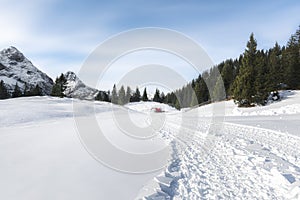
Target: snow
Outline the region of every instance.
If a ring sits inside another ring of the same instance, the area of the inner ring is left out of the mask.
[[[116,171],[104,166],[95,160],[85,149],[81,143],[76,131],[76,127],[73,118],[73,100],[66,98],[62,99],[49,97],[32,97],[28,98],[19,98],[0,101],[0,106],[2,111],[0,117],[0,178],[0,199],[43,199],[47,200],[58,199],[70,199],[74,200],[91,199],[133,199],[141,187],[150,179],[159,173],[156,172],[139,175],[133,175]],[[109,103],[84,101],[86,111],[90,114],[96,111],[98,119],[102,120],[107,119],[104,129],[110,129],[112,105]],[[136,145],[126,145],[123,140],[123,148],[130,146],[136,147]],[[115,131],[114,136],[118,135]],[[114,109],[118,109],[117,105]]]
[[[64,92],[67,97],[77,98],[82,99],[91,100],[95,99],[95,98],[99,91],[96,89],[86,86],[77,76],[74,72],[70,72],[70,71],[64,74],[67,80],[67,86],[65,91]]]
[[[232,115],[256,116],[259,115],[270,115],[270,116],[286,114],[299,114],[300,112],[300,92],[298,91],[280,91],[281,100],[270,103],[269,104],[268,106],[260,106],[247,109],[243,108],[234,108],[233,111]]]
[[[166,104],[150,101],[145,102],[142,101],[140,102],[129,103],[124,106],[130,109],[137,111],[146,113],[153,112],[153,108],[160,108],[165,112],[176,112],[177,110],[173,107],[170,106]]]
[[[221,102],[192,109],[186,109],[180,112],[166,105],[154,102],[141,102],[128,104],[123,107],[103,102],[84,101],[66,98],[40,97],[19,98],[0,101],[0,170],[0,199],[106,199],[300,199],[300,135],[299,131],[300,113],[300,91],[281,91],[282,99],[263,107],[239,108],[231,101]],[[113,170],[96,161],[84,148],[78,136],[73,117],[73,102],[82,103],[84,112],[82,117],[95,114],[99,124],[110,141],[122,149],[129,152],[136,151],[143,153],[167,144],[172,149],[169,162],[164,168],[153,173],[139,174],[129,174]],[[129,113],[130,119],[140,126],[145,127],[151,123],[151,116],[164,116],[164,126],[158,130],[158,138],[150,141],[137,142],[133,138],[129,138],[114,125],[114,115],[119,115],[121,109]],[[213,124],[211,109],[225,105],[225,118],[221,124]],[[161,107],[166,112],[160,113],[155,113],[150,110],[154,107]]]
[[[171,143],[173,148],[172,161],[162,174],[157,177],[140,191],[137,199],[220,199],[298,199],[300,195],[300,135],[299,131],[300,113],[299,105],[300,99],[300,91],[281,91],[282,100],[263,107],[245,108],[238,108],[232,101],[220,102],[193,109],[186,109],[182,111],[183,119],[185,114],[191,121],[181,124],[175,117],[167,122],[168,132],[164,137],[173,139]],[[225,120],[221,127],[214,129],[211,123],[212,111],[215,107],[221,107],[224,106]],[[197,113],[200,119],[197,124],[193,124],[192,113]],[[155,186],[155,190],[148,189]]]
[[[10,47],[1,51],[0,52],[0,80],[3,80],[6,85],[11,92],[16,84],[17,83],[20,88],[24,89],[25,82],[29,88],[34,87],[38,84],[41,88],[44,94],[50,94],[52,87],[53,83],[52,79],[35,67],[19,50],[14,47]]]
[[[222,102],[211,104],[210,104],[197,108],[201,116],[212,116],[213,112],[212,111],[214,106],[216,106],[224,104],[225,108],[225,115],[228,116],[267,116],[282,115],[299,114],[300,112],[300,91],[293,91],[287,90],[289,91],[280,91],[281,100],[270,103],[266,106],[259,106],[248,108],[243,108],[237,107],[233,100]]]

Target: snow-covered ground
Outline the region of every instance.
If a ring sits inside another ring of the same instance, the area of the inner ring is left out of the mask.
[[[281,91],[282,100],[263,107],[245,108],[239,108],[231,101],[217,103],[190,110],[186,109],[181,112],[181,120],[186,118],[185,123],[179,123],[176,115],[167,122],[168,131],[163,135],[167,139],[171,139],[171,145],[173,149],[172,160],[167,168],[160,175],[153,179],[141,190],[138,198],[151,199],[300,199],[300,134],[299,130],[300,118],[300,111],[299,107],[300,97],[300,91]],[[225,117],[218,116],[221,112],[212,115],[213,108],[223,108]],[[214,118],[217,118],[216,122],[223,120],[221,124],[212,124]],[[199,117],[196,121],[193,117]]]
[[[174,112],[178,111],[174,108],[162,103],[154,102],[133,102],[135,103],[130,103],[125,105],[125,107],[126,107],[133,110],[146,113],[153,112],[153,109],[156,108],[161,108],[162,111],[167,112]]]
[[[23,200],[58,199],[65,200],[70,199],[75,200],[90,199],[133,199],[141,187],[150,179],[157,175],[157,172],[139,175],[133,175],[116,171],[106,167],[95,160],[85,149],[81,143],[76,131],[76,127],[73,118],[72,100],[66,98],[62,99],[47,97],[32,97],[28,98],[11,99],[0,102],[1,111],[0,122],[0,199],[13,200]],[[106,125],[111,122],[111,104],[103,102],[86,102],[85,110],[91,113],[96,112],[99,119],[105,121]]]
[[[268,116],[291,114],[299,114],[300,112],[300,91],[280,91],[281,100],[270,103],[266,106],[259,106],[248,108],[241,108],[237,107],[233,100],[212,104],[210,104],[197,108],[198,111],[201,116],[210,116],[214,113],[212,111],[214,106],[216,106],[221,105],[225,107],[224,114],[227,116],[263,116]]]
[[[159,130],[159,135],[172,149],[169,162],[164,169],[152,173],[140,174],[128,174],[113,170],[97,162],[84,148],[77,133],[73,117],[73,100],[47,97],[36,97],[12,99],[0,101],[0,199],[26,199],[30,200],[41,199],[145,199],[300,199],[300,132],[298,131],[300,122],[300,91],[284,91],[282,100],[263,107],[247,108],[237,108],[232,101],[222,102],[197,108],[191,110],[177,111],[168,106],[152,102],[131,103],[124,107],[116,106],[102,102],[85,102],[85,114],[95,114],[99,124],[105,124],[104,129],[108,129],[107,136],[111,141],[128,150],[144,150],[153,148],[148,144],[139,144],[125,138],[114,124],[113,108],[115,113],[119,109],[127,109],[131,120],[141,127],[149,125],[152,115],[164,115],[165,122],[163,128]],[[212,108],[225,104],[225,117],[217,115],[215,121],[211,114]],[[154,107],[161,107],[166,113],[154,113],[150,111]]]

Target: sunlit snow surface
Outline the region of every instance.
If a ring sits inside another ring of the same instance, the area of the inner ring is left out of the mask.
[[[12,99],[0,101],[0,199],[26,199],[30,200],[41,199],[136,199],[261,199],[300,199],[300,134],[299,130],[300,118],[300,91],[284,91],[282,100],[263,107],[247,108],[237,108],[232,101],[225,102],[225,120],[221,127],[214,132],[210,129],[212,104],[191,110],[178,111],[168,106],[152,102],[132,103],[126,106],[133,121],[142,126],[151,123],[151,108],[160,106],[165,112],[160,114],[166,115],[166,124],[159,134],[172,149],[168,166],[163,170],[149,174],[135,175],[118,172],[104,166],[95,160],[85,149],[80,141],[73,118],[72,99],[63,99],[47,97],[36,97]],[[101,102],[86,102],[86,113],[96,114],[99,124],[104,123],[108,131],[113,125],[112,104]],[[126,148],[139,148],[134,145],[126,145],[127,141],[122,144],[122,137],[115,141]],[[193,118],[187,122],[183,117],[195,117],[192,112],[197,112],[197,124]],[[205,149],[210,133],[213,137],[210,148]],[[116,131],[111,134],[117,136]],[[121,108],[114,105],[115,109]]]

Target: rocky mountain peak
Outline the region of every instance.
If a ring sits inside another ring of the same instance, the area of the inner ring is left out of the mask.
[[[69,81],[74,81],[78,80],[78,78],[74,72],[70,71],[69,71],[64,74],[65,78]]]
[[[10,48],[3,49],[0,53],[2,57],[7,57],[5,58],[9,59],[13,61],[19,62],[23,62],[25,58],[25,56],[16,48],[12,46],[8,47]]]
[[[69,71],[64,74],[64,75],[67,80],[67,87],[64,93],[68,97],[76,98],[81,99],[93,100],[99,92],[99,90],[92,88],[84,84],[78,77],[74,72]]]
[[[3,80],[6,86],[11,93],[17,83],[21,89],[25,89],[25,85],[29,88],[34,88],[37,84],[41,89],[43,94],[48,96],[51,92],[53,84],[53,80],[48,76],[36,67],[16,48],[11,46],[7,48],[0,51],[0,80]]]

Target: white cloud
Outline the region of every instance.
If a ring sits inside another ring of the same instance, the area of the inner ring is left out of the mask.
[[[104,39],[104,34],[108,34],[103,29],[100,34],[97,30],[84,30],[79,27],[77,31],[70,34],[66,31],[57,32],[55,29],[52,33],[43,32],[43,27],[47,27],[46,20],[44,25],[40,27],[40,19],[47,10],[49,5],[55,3],[55,1],[46,1],[30,0],[26,1],[8,0],[2,0],[0,8],[0,25],[1,29],[0,34],[0,50],[9,46],[15,46],[21,51],[39,68],[48,74],[53,78],[62,72],[69,70],[75,71],[79,69],[84,60],[90,52],[94,50],[98,44]],[[68,58],[67,54],[71,57],[79,57],[75,59]]]
[[[47,24],[49,16],[48,9],[50,8],[55,10],[54,5],[60,1],[45,0],[47,1],[31,0],[24,1],[10,0],[1,0],[0,13],[0,25],[1,29],[0,34],[0,48],[4,48],[11,45],[15,46],[21,50],[35,65],[54,78],[60,73],[69,70],[77,72],[87,57],[102,41],[124,29],[124,27],[133,27],[137,24],[143,24],[143,18],[130,22],[124,21],[123,16],[134,16],[136,15],[124,10],[123,6],[108,6],[104,9],[98,12],[90,13],[86,13],[91,19],[79,19],[76,12],[74,13],[70,12],[66,18],[56,26],[56,24]],[[180,21],[169,22],[169,27],[181,31],[196,40],[208,53],[217,64],[227,58],[237,58],[244,49],[249,36],[251,32],[255,33],[261,48],[270,47],[277,41],[284,44],[297,27],[300,19],[299,10],[299,6],[279,8],[276,8],[276,12],[269,12],[263,13],[264,9],[258,8],[260,13],[255,13],[249,10],[242,12],[246,8],[241,8],[241,12],[228,18],[226,16],[222,17],[221,6],[219,7],[220,12],[216,19],[196,19],[192,19],[183,17],[173,18]],[[184,7],[185,12],[203,12],[208,13],[215,10],[215,5],[203,5],[199,4],[199,8],[183,5],[165,5],[156,12],[160,16],[171,14]],[[142,64],[135,61],[140,57],[130,59],[122,67],[109,72],[112,74],[126,71],[131,69],[130,67]],[[150,15],[157,5],[151,3],[152,7],[147,7],[135,6],[134,11],[139,11],[139,14]],[[190,79],[195,77],[193,73],[188,73],[183,69],[179,67],[178,63],[168,57],[169,61],[168,65],[175,66],[184,73]],[[146,16],[145,18],[155,25],[161,24],[155,21],[158,16]],[[161,17],[164,19],[171,20],[172,18]],[[125,3],[129,9],[131,4]],[[63,25],[66,23],[72,20],[72,23]],[[180,24],[183,22],[189,22],[185,24]],[[84,13],[79,16],[84,17]],[[55,18],[59,21],[59,16]],[[264,19],[259,20],[260,16]],[[143,61],[152,61],[144,59]],[[46,30],[42,29],[46,26]]]

